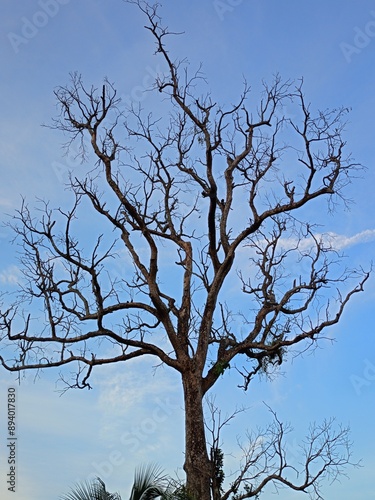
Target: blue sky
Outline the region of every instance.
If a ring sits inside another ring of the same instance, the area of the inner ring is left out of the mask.
[[[286,79],[304,78],[306,98],[317,108],[347,106],[352,108],[346,134],[348,147],[356,160],[369,168],[349,187],[348,194],[355,202],[350,208],[322,218],[318,206],[316,215],[326,222],[325,230],[335,234],[337,245],[348,254],[350,261],[366,267],[374,257],[375,231],[374,215],[375,157],[375,8],[372,1],[318,0],[314,2],[254,0],[199,1],[195,0],[164,0],[161,12],[164,21],[172,30],[186,33],[171,40],[170,51],[178,58],[188,57],[193,69],[201,62],[215,100],[230,104],[241,94],[244,76],[254,91],[254,103],[262,79],[270,81],[276,72]],[[19,206],[22,194],[31,204],[36,197],[51,200],[56,207],[68,197],[64,185],[70,168],[82,169],[72,155],[64,157],[60,146],[64,139],[59,133],[39,126],[50,121],[56,112],[53,89],[68,82],[70,71],[81,72],[86,83],[100,84],[104,76],[115,84],[123,99],[141,102],[146,109],[153,97],[143,91],[160,67],[150,35],[143,27],[145,21],[135,7],[124,4],[121,0],[50,0],[3,0],[0,9],[1,93],[0,217],[3,222]],[[4,455],[6,440],[4,405],[8,386],[14,385],[14,377],[0,370],[0,497],[21,500],[51,500],[63,493],[76,481],[99,475],[105,480],[110,491],[119,491],[127,498],[135,466],[143,462],[156,461],[173,474],[183,463],[183,418],[179,379],[174,374],[161,368],[153,375],[152,365],[148,360],[135,362],[127,367],[115,366],[98,369],[94,375],[92,392],[71,391],[60,397],[56,390],[57,371],[44,372],[36,379],[30,373],[17,389],[18,461],[17,494],[13,496],[6,491]],[[262,401],[267,402],[283,420],[291,422],[297,432],[289,441],[291,450],[310,424],[331,416],[352,427],[354,459],[362,459],[363,467],[349,471],[349,478],[326,489],[327,498],[368,500],[375,497],[374,480],[375,345],[372,307],[375,296],[374,280],[370,280],[363,295],[355,297],[340,325],[328,332],[331,338],[321,344],[322,348],[289,361],[280,376],[271,383],[263,380],[253,385],[245,395],[238,388],[235,373],[228,373],[216,388],[216,396],[228,413],[241,403],[250,409],[239,416],[223,435],[224,445],[235,455],[236,436],[270,420]],[[18,264],[8,228],[0,229],[0,288],[8,293],[14,290],[19,275]],[[283,500],[301,497],[287,492],[276,497]],[[228,456],[228,465],[235,466],[235,459]],[[270,490],[263,498],[276,498]]]

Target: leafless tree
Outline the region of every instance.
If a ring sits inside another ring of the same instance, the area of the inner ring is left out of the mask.
[[[276,76],[271,86],[266,84],[258,106],[248,103],[249,88],[246,83],[236,105],[220,106],[204,90],[206,83],[200,70],[191,75],[185,62],[173,59],[164,42],[172,34],[162,23],[156,6],[131,0],[147,17],[147,28],[156,42],[156,56],[162,58],[166,71],[156,79],[153,89],[161,101],[163,112],[158,118],[136,106],[124,112],[113,84],[106,80],[101,88],[86,87],[78,74],[72,75],[71,83],[54,91],[61,111],[53,126],[68,136],[69,144],[77,140],[83,157],[90,159],[90,148],[97,161],[83,178],[71,172],[70,190],[74,198],[71,208],[52,209],[48,203],[41,202],[39,217],[24,203],[12,222],[21,245],[24,280],[17,304],[3,306],[1,314],[2,349],[1,363],[9,371],[20,372],[77,363],[75,379],[65,381],[70,387],[89,388],[91,371],[98,365],[127,362],[146,354],[180,373],[185,407],[185,465],[188,492],[198,500],[212,499],[212,463],[208,452],[202,400],[229,367],[242,373],[245,390],[258,373],[268,374],[283,363],[289,348],[304,350],[320,341],[327,328],[338,323],[351,297],[363,289],[369,272],[342,268],[339,256],[309,222],[309,207],[321,210],[325,199],[328,211],[333,209],[358,166],[346,152],[343,132],[347,108],[314,112],[304,98],[302,82],[293,83]],[[291,480],[282,442],[285,429],[275,416],[275,425],[269,429],[269,437],[244,449],[244,463],[223,500],[234,494],[240,499],[257,497],[267,483],[279,484],[320,497],[319,482],[330,474],[338,474],[350,460],[346,428],[333,433],[331,422],[312,428],[306,450],[302,476]],[[43,304],[45,322],[32,316],[34,304]],[[295,111],[292,119],[283,114],[286,105]],[[82,226],[82,221],[91,207],[90,224]],[[114,261],[120,271],[114,274]]]
[[[311,423],[308,434],[303,442],[292,453],[288,448],[288,436],[293,430],[290,424],[285,424],[281,422],[274,411],[266,405],[273,417],[273,422],[265,429],[260,428],[247,434],[246,445],[238,440],[238,447],[241,451],[242,459],[239,470],[232,472],[230,476],[235,476],[229,487],[224,493],[222,486],[224,480],[223,457],[221,446],[221,431],[234,417],[247,409],[241,408],[229,415],[223,417],[221,409],[215,405],[215,401],[209,400],[207,404],[211,425],[207,425],[211,438],[212,488],[212,500],[242,500],[248,498],[258,498],[268,484],[273,484],[276,493],[283,488],[289,488],[293,490],[308,493],[310,498],[318,500],[323,499],[321,495],[322,480],[328,478],[332,483],[341,475],[346,475],[345,470],[349,463],[354,466],[360,465],[351,461],[351,444],[349,438],[349,427],[336,426],[333,418],[326,420],[321,424]],[[239,491],[243,485],[245,490]]]

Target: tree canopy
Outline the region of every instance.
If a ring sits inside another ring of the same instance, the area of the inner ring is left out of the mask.
[[[193,74],[185,59],[174,59],[167,47],[168,39],[176,35],[162,24],[157,5],[132,0],[144,15],[166,72],[158,75],[152,89],[160,99],[159,111],[147,112],[135,103],[124,112],[114,84],[107,78],[100,87],[87,86],[78,72],[71,75],[70,83],[54,90],[60,113],[51,125],[68,136],[67,148],[77,143],[83,159],[97,158],[81,178],[72,170],[68,187],[74,199],[69,210],[41,201],[36,213],[24,202],[11,223],[22,249],[23,281],[17,302],[4,305],[0,316],[1,342],[5,348],[0,357],[1,364],[9,371],[19,372],[75,364],[74,379],[62,375],[68,387],[90,388],[90,375],[97,366],[116,362],[120,369],[134,358],[149,355],[180,374],[185,406],[185,466],[188,492],[198,500],[257,497],[268,483],[285,485],[320,499],[320,480],[330,474],[336,477],[351,460],[346,429],[333,430],[331,421],[312,429],[300,476],[290,479],[290,467],[283,446],[284,425],[277,419],[259,448],[250,443],[237,477],[224,492],[218,474],[223,466],[220,445],[209,448],[204,421],[203,400],[230,366],[242,375],[242,387],[248,391],[252,380],[261,373],[268,374],[284,363],[290,348],[304,350],[317,344],[328,328],[338,323],[351,297],[362,291],[370,272],[344,267],[339,255],[311,220],[312,210],[333,210],[340,200],[345,201],[345,190],[360,167],[347,151],[344,131],[347,108],[317,111],[308,103],[303,91],[303,82],[284,81],[278,74],[270,84],[264,83],[262,96],[256,106],[247,82],[235,105],[217,104],[199,67]],[[42,322],[29,311],[35,303],[46,312]],[[121,272],[113,273],[114,260]],[[294,114],[285,114],[286,105]]]

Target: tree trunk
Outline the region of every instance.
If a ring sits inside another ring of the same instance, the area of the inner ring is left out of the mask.
[[[194,500],[210,500],[210,481],[211,473],[210,460],[207,452],[205,431],[202,400],[203,396],[201,384],[201,377],[196,377],[195,373],[183,373],[183,382],[185,409],[185,461],[184,468],[187,478],[186,486],[188,492]]]

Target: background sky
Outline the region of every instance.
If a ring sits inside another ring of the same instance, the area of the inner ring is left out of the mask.
[[[318,0],[314,2],[255,0],[164,0],[161,12],[165,23],[174,31],[184,31],[185,35],[171,39],[169,48],[173,56],[190,59],[192,69],[201,62],[215,100],[231,104],[242,90],[243,78],[256,90],[262,80],[270,81],[278,71],[284,79],[304,78],[306,98],[320,109],[348,106],[352,108],[345,136],[355,159],[368,168],[349,189],[348,194],[355,202],[350,209],[325,217],[327,230],[337,234],[336,244],[347,253],[349,261],[367,267],[374,256],[375,230],[374,216],[375,156],[375,8],[372,1]],[[51,200],[54,207],[65,201],[67,194],[64,187],[69,169],[80,167],[73,154],[63,157],[61,134],[43,127],[56,113],[53,89],[68,82],[70,72],[80,71],[86,83],[99,85],[105,76],[113,82],[124,100],[139,102],[146,108],[151,97],[144,91],[160,68],[150,34],[143,28],[145,20],[135,7],[118,0],[2,0],[0,8],[0,42],[2,69],[0,83],[1,116],[0,121],[0,213],[3,223],[20,205],[22,195],[31,203],[37,197]],[[154,373],[150,361],[136,361],[130,365],[100,368],[93,374],[93,391],[71,391],[60,397],[55,383],[59,374],[54,371],[28,375],[18,387],[12,375],[0,370],[0,497],[21,500],[51,500],[66,492],[74,482],[98,475],[104,479],[110,491],[120,491],[124,499],[128,497],[135,467],[141,463],[157,461],[170,473],[180,472],[183,461],[183,419],[180,380],[163,367]],[[366,500],[375,497],[373,474],[375,467],[374,449],[375,347],[372,307],[375,295],[374,279],[367,284],[365,293],[355,297],[339,325],[328,333],[336,342],[326,341],[314,352],[288,362],[277,380],[256,382],[246,394],[236,387],[238,380],[229,372],[216,387],[216,399],[224,404],[224,414],[243,404],[250,409],[236,418],[223,434],[224,449],[232,454],[226,458],[230,469],[236,465],[236,437],[271,421],[263,400],[278,413],[280,419],[291,423],[296,432],[287,438],[290,453],[296,453],[297,441],[307,431],[309,423],[331,417],[351,427],[354,460],[362,459],[362,468],[349,470],[349,478],[326,488],[326,498]],[[10,386],[17,387],[17,493],[8,495],[6,481],[6,393]],[[7,293],[12,293],[19,278],[16,248],[10,244],[12,236],[7,227],[0,227],[0,288]],[[302,497],[287,491],[277,496],[282,500]],[[275,498],[270,489],[263,498]]]

